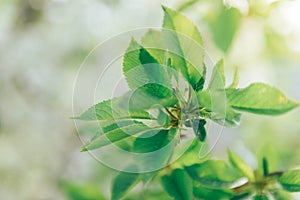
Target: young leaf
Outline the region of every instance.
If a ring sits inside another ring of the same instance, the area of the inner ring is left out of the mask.
[[[229,160],[232,166],[242,175],[248,178],[250,182],[252,182],[256,179],[255,178],[253,171],[249,166],[244,160],[234,153],[232,151],[228,150]]]
[[[169,54],[172,61],[172,66],[179,72],[180,70],[183,76],[190,84],[195,90],[199,87],[199,82],[204,74],[205,66],[203,65],[204,61],[204,56],[203,43],[201,35],[197,28],[189,19],[178,12],[170,9],[166,7],[163,7],[164,12],[163,29],[163,36],[165,44],[165,47],[169,50]]]
[[[253,113],[257,114],[276,115],[282,114],[291,110],[299,106],[299,103],[293,101],[284,96],[284,94],[277,89],[273,87],[263,83],[255,83],[243,89],[227,89],[226,91],[228,104],[235,109],[239,110]]]
[[[106,120],[127,119],[151,119],[151,117],[147,112],[142,110],[138,111],[129,111],[127,107],[122,105],[122,97],[118,97],[111,100],[104,101],[97,104],[91,107],[86,111],[80,115],[81,116],[74,118],[77,119],[89,121],[92,120]]]
[[[290,192],[299,192],[300,190],[300,170],[291,170],[293,171],[288,171],[283,173],[283,174],[279,179],[279,183],[282,185],[283,189],[284,189]]]
[[[228,188],[234,185],[235,183],[240,177],[232,168],[228,166],[226,162],[219,160],[209,160],[202,163],[186,167],[185,168],[188,174],[196,181],[200,183],[207,188],[224,189]]]
[[[126,193],[138,183],[139,179],[139,174],[137,173],[131,173],[123,172],[119,172],[117,176],[114,179],[112,185],[111,199],[114,200],[118,200],[122,198]]]
[[[170,196],[174,197],[175,200],[192,200],[193,198],[193,187],[191,178],[188,175],[184,170],[180,169],[175,169],[170,175],[166,175],[161,178],[161,182],[163,186]]]
[[[133,121],[122,121],[124,122],[120,122],[112,124],[103,128],[103,134],[101,134],[88,143],[82,150],[83,151],[91,150],[99,148],[119,141],[124,139],[133,135],[148,133],[149,133],[157,130],[151,128],[147,126],[142,123]]]

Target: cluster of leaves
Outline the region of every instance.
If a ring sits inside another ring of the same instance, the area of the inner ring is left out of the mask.
[[[145,175],[121,172],[114,180],[112,192],[112,199],[119,199],[134,185],[141,180],[148,180],[157,175],[161,175],[163,185],[168,193],[176,199],[193,199],[193,196],[206,199],[213,195],[215,200],[217,196],[233,198],[239,191],[238,195],[247,195],[254,190],[258,192],[255,198],[264,199],[266,188],[270,189],[269,184],[265,184],[269,178],[273,180],[274,176],[264,171],[264,177],[250,171],[241,159],[232,153],[229,154],[231,163],[236,170],[229,168],[226,162],[211,160],[197,164],[197,151],[206,137],[205,120],[212,120],[222,125],[229,126],[236,126],[240,119],[240,110],[257,114],[274,115],[282,114],[295,108],[300,104],[285,97],[278,89],[263,83],[254,83],[243,89],[236,88],[238,83],[238,75],[236,71],[232,85],[227,87],[224,72],[224,63],[221,59],[214,67],[210,80],[205,89],[206,70],[202,37],[198,29],[188,18],[173,10],[163,7],[164,12],[163,27],[162,31],[149,30],[142,39],[140,43],[133,39],[125,53],[123,63],[123,71],[128,84],[131,90],[123,95],[94,105],[76,119],[101,122],[101,131],[94,136],[89,143],[85,145],[82,151],[97,149],[112,144],[131,152],[138,153],[145,153],[154,152],[164,147],[168,146],[167,150],[160,155],[150,160],[146,165],[154,165],[163,163],[168,168]],[[173,164],[169,162],[181,137],[181,131],[190,128],[194,131],[196,137],[187,152]],[[286,172],[275,177],[285,189],[294,182],[287,178],[291,172]],[[242,175],[248,178],[248,183],[240,188],[232,190],[233,185]],[[297,178],[295,188],[299,187],[299,178]],[[167,169],[171,170],[171,174]]]

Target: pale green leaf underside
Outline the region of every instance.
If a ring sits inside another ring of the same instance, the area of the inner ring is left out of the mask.
[[[255,83],[243,89],[227,89],[226,92],[228,104],[235,109],[239,110],[253,113],[257,114],[276,115],[282,114],[291,110],[299,106],[299,103],[293,101],[287,98],[282,92],[275,88],[269,85],[262,83]]]
[[[234,153],[232,151],[228,150],[229,160],[232,166],[242,175],[248,178],[250,182],[251,181],[254,181],[255,179],[253,171],[250,167],[244,160]]]

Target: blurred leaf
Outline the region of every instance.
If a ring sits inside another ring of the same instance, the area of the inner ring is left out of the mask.
[[[196,91],[197,85],[203,76],[205,68],[204,64],[204,56],[203,43],[201,35],[196,26],[186,17],[180,13],[163,6],[164,13],[163,28],[163,36],[166,47],[169,50],[172,63],[176,71],[181,71],[183,76],[190,84]]]
[[[229,160],[232,166],[242,175],[248,178],[249,180],[249,181],[253,182],[255,179],[253,171],[249,165],[241,158],[239,156],[228,149]]]
[[[185,168],[188,174],[196,181],[197,181],[206,187],[211,188],[219,189],[231,187],[240,177],[231,167],[229,167],[225,161],[217,160],[209,160],[202,163],[186,167]]]
[[[106,199],[102,194],[97,186],[88,184],[78,184],[67,181],[63,181],[59,183],[59,186],[68,197],[68,199],[73,200],[91,200],[93,199],[106,200]]]
[[[117,200],[121,199],[124,195],[138,183],[139,178],[139,174],[137,173],[131,173],[123,172],[119,172],[117,176],[114,179],[112,185],[112,193],[111,199],[113,200]]]
[[[170,175],[166,175],[161,178],[161,182],[164,188],[169,194],[170,196],[174,197],[175,200],[192,200],[193,198],[193,187],[191,178],[188,175],[184,170],[180,169],[174,169]]]
[[[262,83],[254,83],[246,88],[242,89],[226,89],[227,99],[228,103],[235,109],[239,110],[253,113],[257,114],[276,115],[282,114],[295,108],[300,105],[284,96],[284,94],[277,89],[269,85]]]
[[[282,185],[283,189],[284,189],[290,192],[300,192],[300,170],[291,170],[293,171],[288,171],[283,173],[283,174],[279,179],[279,183]]]
[[[223,5],[221,10],[219,14],[212,20],[211,24],[211,28],[214,41],[219,48],[224,52],[227,52],[239,27],[241,18],[241,15],[239,11],[235,8],[227,8]]]

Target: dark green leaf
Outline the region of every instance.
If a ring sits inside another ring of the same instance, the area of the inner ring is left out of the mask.
[[[185,168],[189,175],[196,181],[200,183],[205,187],[219,189],[231,187],[240,177],[232,168],[228,166],[226,162],[219,160],[209,160],[202,163],[193,165]]]
[[[247,177],[249,180],[249,181],[253,182],[255,179],[253,171],[249,165],[241,158],[236,154],[229,150],[228,149],[229,160],[232,166],[243,176]]]
[[[255,195],[253,198],[253,200],[268,200],[269,198],[268,199],[267,195],[262,194],[260,195]]]
[[[192,127],[195,134],[198,139],[202,142],[205,140],[206,136],[206,130],[204,126],[205,126],[206,122],[205,120],[201,119],[200,120],[196,119],[198,120],[193,120],[192,123]]]
[[[299,106],[299,103],[293,101],[284,96],[284,94],[277,89],[273,87],[263,83],[255,83],[243,89],[227,89],[226,91],[228,104],[234,108],[242,111],[251,112],[257,114],[275,115],[282,114],[291,110]]]
[[[284,189],[290,192],[299,192],[300,190],[300,170],[291,170],[293,171],[288,171],[283,173],[283,174],[279,179],[279,183],[282,185],[283,189]]]
[[[269,168],[267,159],[264,157],[263,160],[262,164],[263,162],[263,173],[265,177],[268,176],[269,172]]]
[[[113,200],[117,200],[121,199],[124,195],[138,183],[139,179],[139,174],[137,173],[131,173],[123,172],[119,172],[117,176],[114,179],[112,185],[112,194],[111,199]]]
[[[179,169],[175,169],[170,175],[166,175],[161,178],[161,182],[163,186],[170,196],[174,197],[175,200],[192,200],[193,198],[193,187],[191,178],[188,175],[184,170]]]

